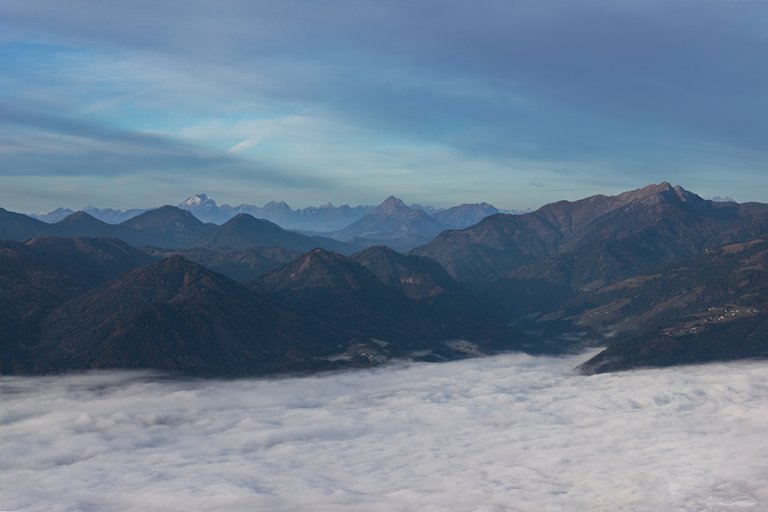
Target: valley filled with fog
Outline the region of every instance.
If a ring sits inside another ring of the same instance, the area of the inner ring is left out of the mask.
[[[593,510],[766,510],[768,503],[765,427],[768,416],[768,367],[762,362],[742,362],[581,376],[572,369],[593,354],[556,358],[508,354],[439,364],[420,363],[294,378],[231,380],[180,380],[148,372],[103,372],[51,377],[0,377],[0,509],[33,511],[130,510],[410,511]]]

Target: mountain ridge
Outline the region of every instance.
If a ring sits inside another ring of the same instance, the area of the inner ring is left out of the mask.
[[[427,256],[440,262],[454,278],[466,283],[485,284],[498,277],[545,258],[570,253],[589,251],[591,246],[607,246],[603,254],[614,255],[615,275],[619,275],[622,265],[629,268],[633,263],[621,261],[621,252],[645,251],[652,260],[654,254],[673,257],[692,256],[706,244],[757,234],[768,227],[768,209],[725,203],[713,203],[683,189],[664,182],[614,196],[596,195],[576,201],[561,201],[547,205],[531,213],[513,216],[501,214],[490,216],[470,228],[443,232],[425,245],[412,250],[412,254]]]
[[[399,198],[390,196],[380,204],[370,213],[343,229],[332,234],[334,238],[344,241],[354,241],[359,244],[363,243],[367,245],[387,245],[395,249],[409,249],[433,237],[446,228],[442,223],[421,210],[409,207]]]

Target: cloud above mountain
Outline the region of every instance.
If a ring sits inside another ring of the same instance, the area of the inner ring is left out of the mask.
[[[513,354],[441,364],[418,364],[300,378],[222,381],[177,380],[147,373],[103,373],[37,378],[0,377],[0,392],[4,398],[0,424],[0,509],[33,511],[114,510],[361,510],[404,511],[549,510],[731,510],[736,507],[758,510],[768,502],[768,478],[761,449],[768,406],[768,369],[757,361],[583,377],[570,370],[586,357],[540,358]]]
[[[728,193],[741,199],[756,199],[764,179],[767,70],[764,63],[768,42],[762,21],[768,13],[767,2],[688,1],[660,2],[501,2],[373,2],[231,1],[216,6],[206,2],[105,2],[32,0],[0,3],[0,55],[1,89],[6,102],[29,113],[46,113],[110,130],[161,135],[178,147],[191,143],[200,149],[184,152],[185,172],[154,155],[153,147],[137,146],[123,166],[117,153],[103,155],[82,143],[71,148],[71,157],[57,163],[56,150],[67,143],[50,123],[20,137],[13,121],[0,128],[0,149],[12,158],[3,170],[22,169],[11,180],[22,198],[35,187],[20,174],[30,168],[38,175],[67,176],[77,165],[128,179],[148,169],[178,184],[191,179],[228,202],[265,202],[283,191],[284,199],[301,204],[311,197],[300,177],[313,177],[333,184],[334,202],[371,202],[381,195],[381,186],[412,201],[448,203],[486,200],[507,208],[536,206],[549,200],[583,196],[585,190],[612,192],[662,180],[680,182],[707,195]],[[283,188],[236,171],[248,166],[294,177]],[[102,141],[93,133],[85,141]]]

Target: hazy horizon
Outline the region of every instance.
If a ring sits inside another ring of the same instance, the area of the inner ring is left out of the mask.
[[[318,207],[330,204],[335,207],[346,205],[352,207],[361,206],[374,207],[382,203],[389,197],[393,196],[402,199],[394,194],[385,195],[379,201],[372,203],[334,203],[330,201],[323,201],[320,197],[316,202],[308,204],[292,204],[277,197],[263,203],[253,203],[243,202],[239,203],[223,201],[204,192],[198,192],[186,196],[182,199],[153,204],[148,203],[120,208],[107,204],[101,204],[73,205],[61,204],[52,209],[39,211],[23,210],[18,213],[38,215],[50,213],[59,208],[70,209],[74,211],[83,210],[87,208],[112,209],[125,211],[133,209],[153,209],[168,205],[177,206],[191,197],[204,194],[210,199],[214,200],[219,208],[225,205],[233,207],[244,205],[262,207],[271,202],[285,202],[292,210],[297,210],[312,207]],[[411,203],[404,201],[410,206],[416,206],[439,209],[444,209],[459,205],[460,203],[437,204],[429,203]],[[532,208],[523,208],[507,207],[496,204],[491,204],[500,210],[517,212],[532,211],[551,203],[545,203]],[[711,198],[703,195],[703,199],[711,199],[715,197],[722,199],[733,200],[737,202],[743,202],[730,196],[717,194]],[[653,184],[643,184],[633,189],[621,190],[617,194],[642,188]],[[583,199],[590,196],[580,196],[569,199],[559,199],[573,201]],[[486,201],[470,201],[462,204],[472,204],[487,203]],[[697,191],[687,189],[692,193]]]

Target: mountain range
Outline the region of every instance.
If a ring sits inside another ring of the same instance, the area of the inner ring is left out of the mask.
[[[227,204],[218,205],[215,200],[203,193],[192,195],[176,206],[181,209],[187,210],[204,223],[223,224],[238,214],[245,213],[261,219],[268,220],[286,229],[309,232],[328,233],[341,230],[373,211],[377,207],[368,205],[351,206],[347,205],[335,206],[331,203],[294,210],[285,201],[271,201],[262,206],[243,204],[234,207]],[[486,216],[499,213],[498,209],[487,203],[460,205],[444,209],[411,204],[411,208],[423,211],[437,220],[444,226],[455,229],[461,229],[477,222]],[[131,209],[123,211],[110,208],[97,208],[89,206],[81,210],[97,219],[110,224],[119,224],[149,210],[147,209]],[[60,207],[50,212],[29,214],[30,217],[49,223],[57,223],[75,212],[75,210]],[[506,213],[523,213],[519,211],[506,211]]]
[[[76,212],[52,225],[0,208],[0,371],[7,373],[35,373],[99,367],[149,367],[203,375],[255,374],[365,366],[403,357],[436,361],[513,349],[552,354],[588,345],[607,348],[579,369],[585,373],[768,356],[768,259],[768,204],[707,200],[679,186],[661,183],[613,196],[596,195],[575,202],[561,201],[521,215],[493,213],[488,204],[461,208],[460,218],[476,215],[482,220],[462,229],[446,229],[445,221],[458,210],[429,213],[391,197],[330,237],[298,233],[241,212],[220,225],[202,222],[188,210],[167,205],[112,225],[83,212]]]
[[[139,245],[155,245],[174,248],[216,244],[241,249],[253,246],[253,241],[240,229],[245,222],[255,229],[255,223],[245,219],[258,219],[263,222],[257,230],[265,233],[261,238],[291,238],[286,232],[294,230],[311,237],[314,241],[300,241],[294,236],[294,242],[288,245],[257,240],[258,245],[281,245],[288,248],[303,250],[320,247],[348,253],[355,248],[384,243],[398,250],[407,250],[426,242],[443,229],[464,228],[489,215],[499,213],[496,208],[486,203],[466,204],[446,209],[437,209],[418,206],[407,206],[399,199],[390,197],[377,207],[361,206],[355,207],[326,205],[293,211],[285,202],[271,202],[262,207],[247,205],[232,207],[228,205],[218,206],[215,201],[204,194],[196,194],[179,204],[175,209],[167,205],[156,209],[119,211],[111,209],[88,209],[76,212],[63,208],[30,217],[45,223],[13,228],[0,236],[16,240],[28,233],[32,235],[49,234],[64,236],[108,236],[120,238]],[[212,225],[222,225],[222,233],[213,234]],[[0,224],[11,222],[0,215]],[[211,232],[212,240],[200,241]],[[185,216],[176,210],[188,211],[191,216]],[[278,236],[276,229],[280,229],[284,232]]]

